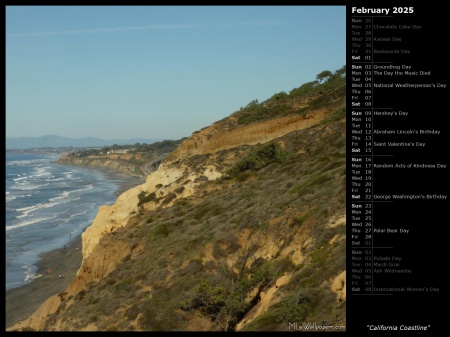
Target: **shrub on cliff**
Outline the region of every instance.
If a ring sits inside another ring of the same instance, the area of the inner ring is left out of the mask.
[[[249,170],[258,170],[266,166],[271,163],[276,162],[281,162],[286,156],[286,152],[282,150],[279,144],[275,142],[270,142],[257,147],[246,156],[234,164],[230,169],[226,170],[224,178],[231,178],[242,172]]]
[[[155,192],[148,194],[145,193],[147,192],[142,191],[138,196],[139,201],[138,206],[139,207],[146,203],[150,202],[151,201],[157,202],[158,198],[157,200],[156,194]]]

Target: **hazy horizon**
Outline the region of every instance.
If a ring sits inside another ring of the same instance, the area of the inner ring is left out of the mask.
[[[73,139],[78,139],[93,138],[105,140],[124,139],[164,139],[162,138],[155,138],[149,137],[151,138],[135,137],[125,137],[105,138],[98,137],[94,136],[78,137],[67,137],[63,135],[51,134],[45,134],[47,135],[37,136],[20,136],[16,137],[12,136],[12,137],[7,136],[6,138],[36,138],[55,137]]]
[[[54,148],[63,148],[72,147],[76,148],[89,147],[108,147],[116,145],[134,145],[138,143],[143,144],[150,144],[165,141],[175,141],[175,139],[159,138],[118,138],[106,139],[95,137],[87,137],[75,138],[56,135],[46,135],[38,137],[6,137],[6,150],[22,150],[31,149]]]

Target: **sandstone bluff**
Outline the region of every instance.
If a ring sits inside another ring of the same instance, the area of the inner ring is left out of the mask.
[[[121,194],[114,204],[100,207],[97,216],[82,235],[82,263],[75,278],[64,293],[50,297],[30,316],[6,330],[67,331],[105,331],[192,330],[229,331],[279,329],[288,324],[283,319],[321,319],[337,325],[345,325],[345,225],[345,80],[322,87],[315,84],[315,89],[286,101],[296,112],[248,123],[241,123],[245,109],[194,133],[165,158],[156,170],[147,176],[145,182]],[[247,169],[257,153],[262,159],[262,152],[268,159],[267,164]],[[277,108],[272,98],[257,108]],[[283,153],[284,161],[269,159],[269,155]],[[166,319],[172,315],[178,321],[177,326]],[[316,104],[326,97],[326,104]]]

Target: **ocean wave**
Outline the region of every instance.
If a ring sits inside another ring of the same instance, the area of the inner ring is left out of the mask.
[[[113,184],[109,180],[94,171],[55,165],[46,160],[23,160],[10,163],[8,157],[6,177],[7,190],[5,194],[6,200],[5,253],[6,289],[13,288],[33,281],[39,275],[37,269],[22,269],[23,265],[27,264],[31,268],[36,264],[40,253],[61,247],[69,242],[69,233],[71,233],[71,239],[89,225],[95,217],[99,204],[106,204],[105,198],[113,198],[113,192],[109,192]],[[27,159],[24,155],[21,159]]]
[[[7,195],[6,198],[6,203],[7,203],[16,199],[21,198],[32,196],[29,194],[25,195]],[[39,192],[38,190],[37,192]],[[9,193],[8,191],[7,193]]]
[[[19,178],[14,178],[13,181],[19,181],[24,180],[30,178],[27,176],[22,176]]]
[[[26,221],[13,225],[7,226],[5,230],[8,232],[8,231],[22,227],[29,226],[39,222],[50,220],[56,218],[56,216],[52,216],[54,217],[40,218],[33,218],[32,220]]]
[[[57,201],[58,200],[62,200],[66,198],[70,195],[70,191],[63,191],[61,194],[55,197],[49,199],[49,201],[53,203]]]
[[[41,203],[30,206],[25,207],[16,209],[17,212],[21,212],[21,214],[15,217],[19,219],[24,218],[30,215],[30,213],[44,209],[54,207],[62,204],[71,202],[76,201],[81,199],[81,195],[78,195],[71,197],[71,194],[84,191],[93,189],[93,185],[89,185],[84,188],[71,191],[63,191],[59,196],[55,197],[49,199],[49,202],[45,203]]]
[[[54,213],[56,218],[57,216],[60,220],[61,218],[60,223],[63,224],[69,223],[71,221],[75,218],[83,216],[96,208],[96,205],[91,203],[84,203],[82,204],[78,204],[65,208],[62,212]],[[68,216],[64,216],[65,213],[68,213]],[[78,200],[82,198],[76,198],[78,199],[74,199],[74,200]],[[82,211],[77,211],[78,209],[82,209]]]
[[[67,191],[65,191],[58,197],[50,198],[48,203],[41,203],[26,207],[22,208],[16,209],[17,212],[22,212],[23,214],[16,217],[17,218],[23,218],[29,216],[32,212],[48,208],[54,207],[61,204],[68,203],[74,201],[80,200],[80,196],[72,197],[74,198],[69,198],[69,196],[71,192]]]
[[[83,212],[75,213],[71,214],[68,219],[69,220],[73,219],[73,218],[87,214],[90,211],[95,208],[93,204],[86,204],[87,206]]]
[[[30,280],[38,278],[42,276],[42,274],[26,274],[24,281],[26,282]]]
[[[28,166],[40,163],[41,162],[47,162],[47,160],[45,159],[31,159],[29,160],[15,160],[6,162],[6,166],[13,166],[11,167],[18,166]]]
[[[51,183],[47,183],[38,185],[27,182],[25,183],[16,183],[16,185],[12,186],[11,189],[23,191],[34,190],[43,187],[47,186]]]
[[[9,192],[7,192],[6,197],[6,202],[9,202],[16,199],[17,197],[18,196],[10,195],[9,196]]]
[[[25,269],[25,275],[24,282],[30,281],[33,279],[38,278],[42,276],[42,274],[37,274],[35,273],[36,269],[36,267],[27,263],[26,263],[20,267],[23,269]]]
[[[56,178],[53,176],[46,178],[46,181],[53,182],[62,181],[66,181],[66,179],[64,178]]]
[[[88,185],[85,187],[80,189],[69,191],[64,191],[59,195],[55,197],[49,199],[49,201],[54,203],[55,202],[61,200],[67,199],[73,194],[79,193],[84,191],[93,189],[93,185]],[[79,195],[77,196],[71,199],[63,202],[67,202],[75,200],[79,200],[80,196]]]
[[[34,171],[37,172],[31,176],[33,177],[42,177],[51,175],[51,171],[50,173],[51,167],[49,166],[44,166],[42,167],[36,167]]]
[[[68,179],[72,179],[75,174],[79,172],[80,171],[71,170],[73,171],[68,171],[63,173],[67,180]]]
[[[16,211],[21,212],[25,212],[37,209],[39,205],[34,205],[26,207],[16,209]]]

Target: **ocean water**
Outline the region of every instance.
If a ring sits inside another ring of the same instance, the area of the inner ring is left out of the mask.
[[[97,214],[98,208],[102,205],[114,203],[122,186],[134,182],[139,185],[138,178],[115,174],[110,174],[103,170],[62,165],[57,163],[59,156],[54,154],[6,153],[6,183],[5,187],[6,201],[5,205],[6,223],[5,271],[6,289],[20,287],[38,277],[36,264],[39,260],[39,254],[56,249],[61,249],[88,227]]]

